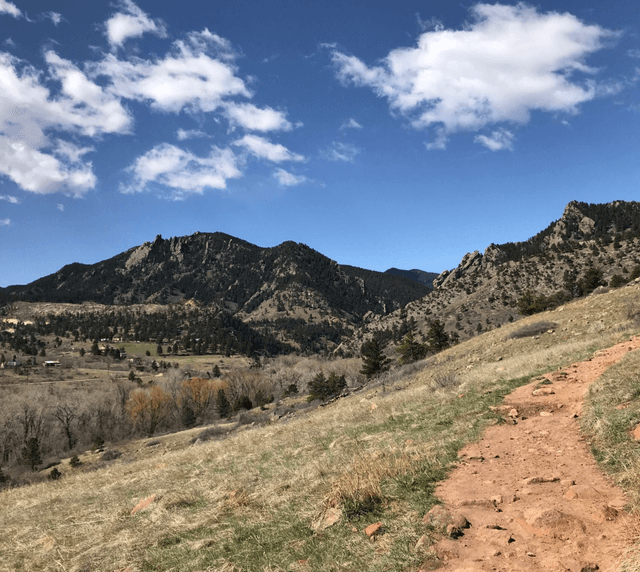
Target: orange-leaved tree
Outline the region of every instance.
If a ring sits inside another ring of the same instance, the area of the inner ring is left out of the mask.
[[[170,398],[160,387],[154,386],[149,390],[141,389],[137,389],[131,392],[127,405],[127,409],[132,419],[137,426],[149,435],[153,435],[158,425],[168,414],[170,410]]]

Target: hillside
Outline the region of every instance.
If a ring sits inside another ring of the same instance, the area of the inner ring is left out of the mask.
[[[430,320],[438,319],[444,322],[448,331],[457,333],[462,340],[522,318],[518,303],[526,294],[535,300],[544,298],[547,307],[554,307],[587,293],[580,288],[591,268],[589,276],[599,278],[598,284],[618,286],[624,283],[640,263],[640,203],[618,201],[608,204],[588,204],[574,201],[568,204],[561,218],[527,241],[488,246],[483,254],[477,251],[465,255],[457,267],[443,272],[433,281],[434,289],[429,296],[411,303],[401,310],[385,317],[374,317],[363,331],[359,332],[354,345],[374,331],[402,329],[402,325],[415,320],[417,331],[425,333]]]
[[[571,388],[557,369],[588,358],[597,350],[625,340],[638,331],[639,288],[634,284],[603,294],[596,294],[476,337],[417,364],[394,370],[387,378],[360,389],[349,379],[351,395],[310,412],[293,411],[284,400],[247,412],[254,424],[223,425],[208,442],[200,428],[128,443],[109,443],[110,457],[96,452],[80,454],[81,466],[72,468],[67,457],[56,467],[63,476],[54,483],[43,477],[37,485],[0,491],[0,571],[37,572],[60,570],[111,572],[161,571],[366,570],[380,571],[429,570],[445,565],[455,550],[463,551],[465,538],[448,537],[445,526],[422,520],[438,500],[433,491],[452,468],[479,461],[457,455],[466,442],[478,440],[487,426],[507,428],[514,423],[501,406],[504,396],[525,385]],[[534,540],[527,521],[505,523],[511,511],[518,511],[518,500],[506,501],[501,513],[493,510],[489,529],[479,525],[474,512],[494,502],[483,496],[468,506],[474,532],[485,536],[485,545],[505,540],[490,551],[488,563],[512,569],[537,563],[541,569],[562,570],[556,561],[569,562],[559,553],[553,563],[545,552],[548,543]],[[617,422],[626,441],[638,413],[638,398],[629,393],[638,365],[637,351],[626,351],[623,377],[631,382],[610,409],[625,419]],[[517,464],[517,477],[548,476],[530,472],[522,459],[542,452],[537,441],[533,449],[513,457],[507,447],[498,456]],[[615,523],[610,515],[600,523],[590,520],[577,540],[591,549],[589,534],[604,535]],[[572,424],[573,412],[555,408],[549,419]],[[637,445],[624,460],[629,475],[637,474]],[[552,386],[542,384],[540,373],[557,371]],[[566,557],[580,549],[574,542],[561,542]],[[497,461],[483,448],[487,469]],[[518,498],[527,494],[518,480]],[[516,422],[526,424],[524,408]],[[531,403],[529,418],[540,404]],[[624,545],[615,544],[620,556]]]

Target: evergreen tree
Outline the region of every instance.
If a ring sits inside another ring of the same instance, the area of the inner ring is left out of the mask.
[[[39,440],[35,437],[30,437],[27,441],[23,449],[22,456],[24,463],[31,468],[32,472],[36,471],[37,466],[43,463],[42,462],[40,454],[40,447]]]
[[[218,413],[221,418],[227,418],[231,413],[231,405],[227,398],[225,391],[223,389],[219,389],[216,398],[216,402],[215,407]]]
[[[371,340],[363,344],[361,350],[361,354],[363,362],[363,368],[359,371],[369,379],[388,370],[391,360],[384,355],[383,349],[375,335]]]
[[[333,371],[327,379],[322,371],[315,376],[315,377],[309,384],[309,400],[320,399],[325,400],[338,395],[347,387],[346,379],[344,375],[340,376]]]
[[[427,333],[427,345],[430,351],[437,353],[445,349],[451,345],[451,340],[445,329],[444,323],[437,319],[430,322],[429,329]]]
[[[216,364],[214,367],[212,371],[214,377],[217,378],[221,377],[221,371],[218,365]]]
[[[400,364],[408,364],[425,358],[428,350],[426,345],[418,342],[414,338],[413,332],[409,332],[404,337],[400,346],[395,351],[401,355],[398,360]]]

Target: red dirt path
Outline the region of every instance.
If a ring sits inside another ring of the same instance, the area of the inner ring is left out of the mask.
[[[459,465],[435,492],[450,512],[464,515],[471,525],[458,539],[445,538],[436,545],[436,551],[445,564],[443,570],[460,572],[509,571],[589,572],[593,570],[613,571],[629,541],[627,515],[621,510],[626,501],[624,496],[599,469],[579,431],[577,417],[581,414],[583,397],[590,384],[629,351],[640,348],[640,337],[596,353],[592,359],[571,365],[564,370],[546,375],[551,384],[539,386],[539,380],[517,390],[505,399],[504,415],[515,414],[515,422],[490,427],[481,441],[461,450]],[[554,393],[547,395],[532,395],[537,386]]]

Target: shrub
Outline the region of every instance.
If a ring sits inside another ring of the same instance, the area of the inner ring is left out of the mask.
[[[233,408],[233,412],[237,412],[241,409],[249,410],[253,408],[253,405],[250,399],[247,395],[241,395],[234,401]]]
[[[0,488],[5,485],[7,481],[7,477],[4,474],[2,470],[2,468],[0,465]]]
[[[93,438],[92,443],[92,449],[95,450],[101,450],[103,447],[105,442],[103,437],[101,435],[97,435]]]
[[[286,397],[293,394],[297,394],[298,392],[298,388],[296,383],[291,383],[291,385],[290,383],[285,391],[284,390],[283,396]]]
[[[211,440],[225,435],[229,431],[228,427],[224,427],[217,425],[213,425],[215,426],[208,427],[202,431],[195,437],[193,438],[191,442],[194,443],[198,441],[203,442]]]
[[[50,473],[49,473],[47,478],[50,480],[59,480],[62,476],[62,474],[57,468],[53,468]]]
[[[612,288],[617,288],[623,286],[627,284],[627,280],[623,277],[619,275],[615,274],[611,279],[609,285]]]
[[[217,393],[215,406],[218,413],[221,418],[225,418],[229,416],[231,412],[231,406],[229,402],[223,389],[219,389]]]
[[[115,449],[108,449],[102,454],[101,459],[101,461],[111,461],[117,459],[122,456],[122,452],[119,451]]]
[[[69,464],[70,466],[75,469],[76,468],[83,464],[82,463],[76,454],[70,459]]]

